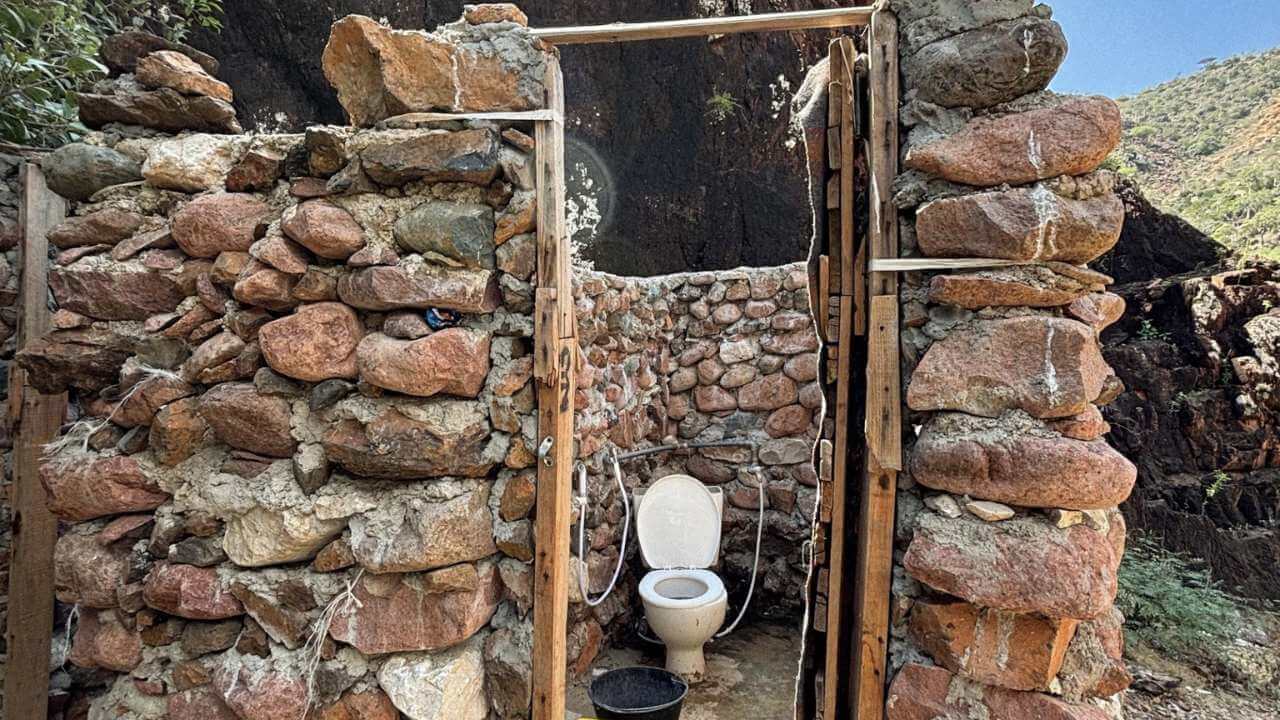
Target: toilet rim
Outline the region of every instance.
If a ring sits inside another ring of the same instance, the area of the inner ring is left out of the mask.
[[[643,601],[655,607],[666,609],[690,609],[703,607],[728,597],[722,580],[712,571],[701,569],[666,569],[649,571],[640,582],[639,591]],[[688,578],[701,583],[706,587],[706,591],[695,597],[678,599],[665,597],[657,591],[657,583],[676,578]]]

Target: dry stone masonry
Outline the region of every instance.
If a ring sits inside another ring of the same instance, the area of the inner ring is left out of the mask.
[[[1099,410],[1124,389],[1101,354],[1098,334],[1122,316],[1125,301],[1104,289],[1111,279],[1083,266],[1112,248],[1120,236],[1125,207],[1113,192],[1114,178],[1097,168],[1121,137],[1119,109],[1107,98],[1058,96],[1045,90],[1066,53],[1066,40],[1047,7],[1028,0],[895,0],[902,27],[904,169],[895,185],[905,256],[1009,260],[1017,265],[976,271],[905,274],[901,290],[908,424],[917,427],[900,487],[891,684],[887,714],[894,720],[954,717],[1103,719],[1119,713],[1117,694],[1130,683],[1122,661],[1122,618],[1113,605],[1125,539],[1125,522],[1116,507],[1130,495],[1137,474],[1133,465],[1102,438],[1110,429]]]
[[[50,507],[66,524],[55,551],[56,596],[70,611],[53,684],[73,691],[64,701],[92,720],[270,719],[463,720],[526,716],[530,695],[529,597],[535,418],[531,377],[534,217],[531,125],[474,121],[428,122],[403,113],[424,110],[518,110],[541,106],[546,48],[523,28],[523,16],[511,6],[475,6],[464,19],[434,33],[393,31],[366,18],[348,17],[335,24],[324,66],[358,128],[312,127],[296,135],[242,135],[212,57],[137,31],[108,40],[102,51],[113,76],[80,97],[82,120],[95,131],[41,161],[52,188],[74,202],[71,215],[49,238],[57,253],[50,275],[55,329],[17,357],[44,391],[72,391],[72,417],[40,468]]]

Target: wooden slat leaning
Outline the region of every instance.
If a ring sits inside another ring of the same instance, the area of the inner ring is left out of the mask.
[[[29,385],[27,373],[14,362],[9,371],[9,419],[13,448],[11,499],[12,538],[6,635],[8,654],[4,691],[5,712],[8,718],[45,718],[48,704],[48,674],[54,606],[53,554],[57,536],[57,519],[48,511],[38,471],[43,446],[55,437],[65,414],[66,394],[44,395]],[[19,350],[50,329],[51,315],[48,305],[48,232],[66,216],[66,203],[48,188],[39,167],[26,163],[21,170],[20,228],[21,232],[19,317],[17,343]]]
[[[761,32],[865,26],[871,19],[872,7],[854,7],[734,16],[633,23],[617,23],[589,26],[538,28],[530,29],[534,36],[556,45],[573,44],[622,42],[716,35],[749,32]]]

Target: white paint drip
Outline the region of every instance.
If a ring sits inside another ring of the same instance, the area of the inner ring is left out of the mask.
[[[1014,628],[1013,618],[1009,613],[997,612],[997,624],[998,628],[996,665],[1002,670],[1007,670],[1010,657],[1010,641]]]
[[[1045,173],[1045,168],[1040,145],[1033,127],[1029,132],[1027,147],[1028,160],[1031,165],[1036,171],[1038,177],[1042,177]]]
[[[451,63],[451,78],[455,90],[453,103],[455,111],[460,112],[464,110],[462,99],[462,84],[460,79],[457,53],[455,52],[450,55]]]
[[[1057,253],[1056,240],[1057,228],[1056,221],[1062,218],[1057,195],[1042,184],[1037,184],[1030,192],[1037,221],[1036,250],[1031,260],[1052,259]]]
[[[1045,382],[1051,404],[1056,403],[1059,389],[1060,389],[1057,377],[1056,370],[1052,357],[1052,349],[1055,336],[1055,325],[1050,320],[1047,327],[1047,333],[1045,342],[1044,361],[1044,370]]]
[[[1023,34],[1023,44],[1025,60],[1023,75],[1028,76],[1031,72],[1031,47],[1034,40],[1034,35],[1030,28],[1026,28]]]

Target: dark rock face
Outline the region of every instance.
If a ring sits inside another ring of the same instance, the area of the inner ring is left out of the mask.
[[[697,39],[561,48],[567,98],[569,196],[576,202],[576,238],[599,269],[625,274],[656,274],[699,269],[776,265],[804,258],[810,241],[811,224],[802,143],[788,143],[788,104],[807,66],[826,54],[830,32],[746,34],[712,40]],[[463,0],[405,3],[388,0],[339,0],[332,4],[237,0],[226,0],[224,30],[218,36],[200,35],[192,42],[223,61],[219,77],[232,83],[238,115],[247,127],[279,126],[276,113],[283,113],[290,128],[310,122],[345,123],[342,111],[321,70],[321,55],[328,33],[317,30],[350,13],[387,18],[393,27],[431,29],[460,17]],[[703,13],[695,0],[579,3],[566,0],[530,0],[521,4],[532,27],[695,17]],[[812,9],[833,4],[811,0],[751,1],[753,13]],[[719,93],[737,104],[722,121],[708,113],[708,100]]]
[[[1162,212],[1151,204],[1132,181],[1125,180],[1118,185],[1117,194],[1125,205],[1125,220],[1120,240],[1112,251],[1092,263],[1092,267],[1113,277],[1120,284],[1165,277],[1216,264],[1225,249],[1206,235],[1178,216]]]

